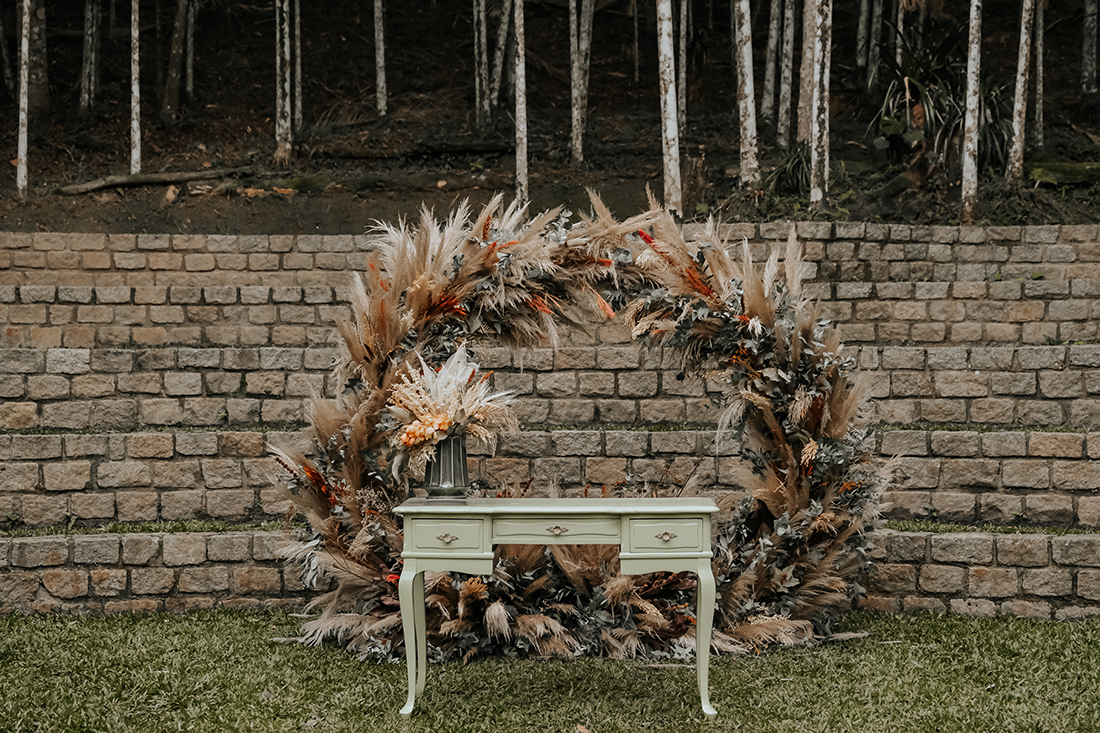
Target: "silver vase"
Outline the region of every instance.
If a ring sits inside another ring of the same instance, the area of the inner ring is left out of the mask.
[[[465,435],[448,436],[436,444],[434,459],[428,462],[425,480],[425,489],[429,498],[436,497],[454,498],[463,497],[470,487],[468,473]]]

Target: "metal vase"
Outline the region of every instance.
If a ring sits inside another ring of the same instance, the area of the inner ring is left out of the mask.
[[[444,497],[451,498],[464,496],[470,485],[468,476],[467,455],[465,436],[457,435],[444,438],[436,446],[434,459],[428,462],[425,480],[425,489],[429,497]]]

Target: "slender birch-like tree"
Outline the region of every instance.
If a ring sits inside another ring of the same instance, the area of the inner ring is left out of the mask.
[[[885,0],[871,0],[871,9],[870,24],[868,30],[866,75],[865,86],[867,90],[873,89],[878,79],[879,68],[881,64],[882,26],[883,7]]]
[[[583,142],[586,125],[591,53],[591,43],[594,19],[594,0],[568,0],[569,11],[571,99],[571,155],[574,163],[583,163]]]
[[[188,5],[184,74],[185,82],[184,94],[188,102],[192,102],[194,98],[194,40],[196,29],[196,14],[201,0],[192,0]]]
[[[488,29],[488,16],[486,0],[473,0],[473,20],[475,63],[475,125],[477,129],[484,129],[488,124],[490,119],[489,58]]]
[[[797,20],[797,0],[784,0],[783,39],[781,53],[777,133],[776,138],[778,146],[783,149],[789,148],[791,130],[793,66],[795,35],[795,27]]]
[[[1023,165],[1026,130],[1027,95],[1029,84],[1029,76],[1035,8],[1035,0],[1023,0],[1022,5],[1017,71],[1013,110],[1013,129],[1005,178],[1008,183],[1019,184],[1023,179]]]
[[[752,41],[750,7],[750,0],[736,0],[736,31],[738,84],[737,93],[740,128],[740,167],[739,180],[742,186],[759,189],[761,179],[757,156],[757,137],[753,72]]]
[[[141,172],[141,132],[140,109],[140,33],[139,0],[131,0],[131,144],[130,173],[135,175]]]
[[[383,0],[374,0],[375,61],[376,73],[376,100],[377,112],[380,117],[384,117],[387,113],[387,96],[384,33]]]
[[[189,7],[189,0],[177,0],[172,35],[169,48],[169,57],[161,108],[161,119],[167,123],[177,119],[181,85],[183,73],[187,19]]]
[[[657,21],[660,103],[662,123],[662,140],[664,191],[664,204],[667,209],[677,214],[682,213],[682,190],[680,168],[680,159],[676,85],[675,80],[675,62],[672,0],[657,0]]]
[[[1045,146],[1044,115],[1045,25],[1045,10],[1049,0],[1036,0],[1034,28],[1034,74],[1035,106],[1032,118],[1032,129],[1031,138],[1032,144],[1036,150],[1042,150]]]
[[[293,68],[292,91],[292,131],[295,141],[300,137],[304,129],[304,115],[302,93],[301,35],[300,10],[300,0],[290,0],[293,18]]]
[[[779,40],[782,32],[781,24],[783,0],[770,0],[770,9],[769,26],[766,50],[765,69],[760,117],[766,123],[771,124],[774,120],[777,69]]]
[[[494,57],[490,96],[490,103],[493,110],[497,109],[499,105],[499,98],[504,76],[505,62],[509,41],[511,37],[509,33],[512,23],[512,0],[503,0],[500,13],[500,18]]]
[[[981,45],[982,0],[971,0],[970,11],[968,43],[968,57],[966,87],[966,108],[964,120],[964,136],[963,140],[961,192],[962,206],[961,219],[965,222],[973,221],[977,197],[978,171],[977,161],[979,138],[980,91]]]
[[[860,0],[857,30],[856,51],[856,65],[857,71],[866,72],[868,49],[868,34],[871,14],[870,7],[870,0]]]
[[[677,94],[677,118],[679,134],[683,135],[686,131],[687,83],[687,54],[690,0],[680,0],[679,8],[680,12],[678,27],[679,32],[678,41],[677,82],[676,88]]]
[[[28,186],[28,138],[29,116],[29,76],[30,34],[31,16],[33,7],[31,0],[22,0],[22,10],[20,40],[19,69],[17,166],[16,185],[20,197],[25,197]]]
[[[817,75],[814,70],[816,34],[819,28],[818,19],[820,3],[814,0],[804,0],[802,19],[802,55],[799,80],[800,84],[798,103],[797,141],[811,143],[813,119],[816,113],[816,104],[814,93]]]
[[[276,117],[275,124],[276,146],[274,157],[275,162],[280,165],[288,165],[293,151],[294,140],[292,120],[293,116],[292,47],[292,35],[291,0],[276,0],[275,6],[276,14],[276,68],[277,72],[276,95]]]
[[[829,106],[832,35],[832,0],[819,0],[815,19],[816,27],[813,50],[814,63],[813,98],[814,113],[811,128],[810,155],[810,206],[815,209],[821,206],[828,191],[828,181],[830,170],[829,152],[830,130]]]
[[[81,67],[79,108],[82,116],[86,117],[90,116],[98,93],[99,73],[99,61],[101,42],[102,13],[101,0],[86,0],[85,5],[82,66]]]
[[[529,201],[528,172],[526,81],[525,59],[526,55],[524,19],[524,0],[514,0],[514,20],[516,51],[515,66],[515,112],[516,134],[516,199],[523,204]]]
[[[1082,49],[1082,95],[1095,98],[1098,94],[1097,68],[1098,0],[1084,0],[1083,38]]]

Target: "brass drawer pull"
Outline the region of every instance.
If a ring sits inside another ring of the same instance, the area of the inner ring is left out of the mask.
[[[665,542],[669,542],[670,540],[675,539],[678,535],[666,531],[665,532],[655,535],[656,538],[661,540]]]
[[[555,535],[559,536],[564,533],[568,532],[568,528],[555,525],[557,526],[549,527],[548,526],[547,531]]]
[[[438,540],[446,544],[448,544],[460,538],[448,533],[437,537]]]

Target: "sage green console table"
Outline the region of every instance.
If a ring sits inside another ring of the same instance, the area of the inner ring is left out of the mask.
[[[709,700],[708,675],[713,612],[716,596],[715,580],[711,569],[710,518],[718,510],[713,500],[695,498],[573,499],[468,499],[463,503],[412,498],[394,510],[404,518],[403,569],[398,582],[408,669],[408,699],[400,714],[408,717],[425,685],[427,648],[423,572],[454,571],[485,576],[494,572],[494,544],[619,544],[622,575],[664,571],[697,573],[697,677],[702,708],[707,720],[717,715]]]

